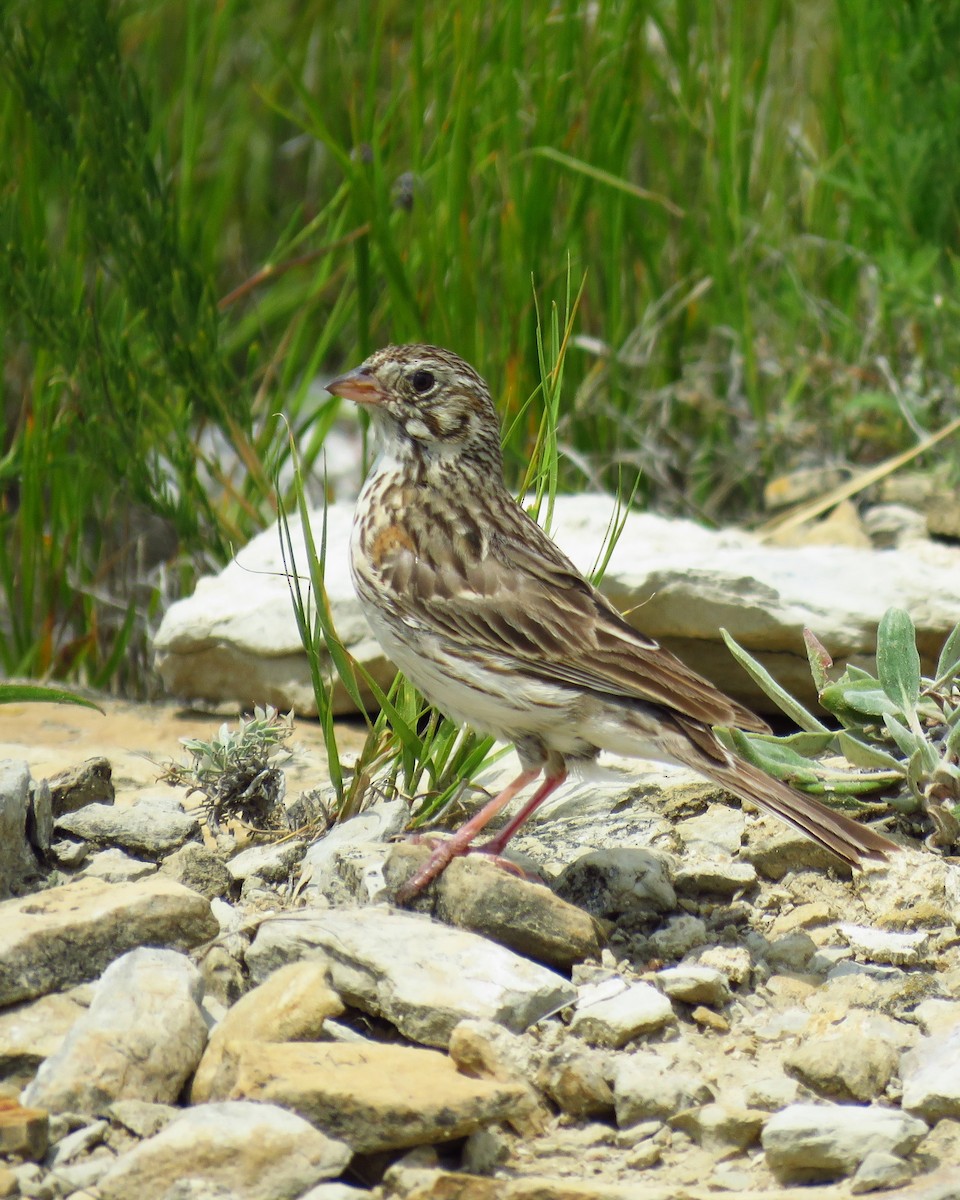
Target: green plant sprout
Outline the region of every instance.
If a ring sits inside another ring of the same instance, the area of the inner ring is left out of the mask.
[[[293,732],[293,714],[281,715],[272,706],[256,707],[252,718],[241,718],[234,729],[224,722],[214,737],[207,741],[197,738],[182,738],[181,742],[190,757],[188,763],[169,763],[162,778],[170,784],[185,786],[204,795],[202,810],[212,832],[219,834],[221,820],[236,820],[259,832],[289,833],[290,827],[284,806],[285,782],[282,764],[290,752],[284,744]]]
[[[94,701],[76,694],[68,690],[47,685],[22,682],[0,681],[0,704],[47,702],[45,703],[66,703],[90,708],[103,713],[103,709]]]
[[[878,812],[891,809],[906,814],[922,813],[934,826],[926,841],[931,848],[946,852],[960,843],[960,624],[946,637],[933,678],[923,677],[913,621],[907,611],[891,607],[880,621],[877,637],[876,675],[850,664],[837,679],[831,679],[832,658],[811,630],[804,631],[808,660],[820,703],[838,727],[828,727],[778,684],[763,667],[724,630],[720,630],[729,650],[762,690],[800,729],[789,735],[749,734],[733,729],[719,731],[729,746],[774,777],[847,808]]]

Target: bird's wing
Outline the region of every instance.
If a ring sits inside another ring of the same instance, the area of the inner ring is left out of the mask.
[[[454,540],[445,539],[435,526],[420,554],[401,571],[404,586],[393,586],[393,605],[407,623],[461,645],[466,640],[479,652],[488,652],[503,670],[514,665],[548,682],[569,685],[616,697],[661,705],[710,725],[730,725],[749,730],[766,731],[767,725],[651,639],[630,626],[611,605],[577,570],[540,528],[517,505],[507,525],[499,514],[499,532],[490,539],[483,557],[458,553]]]

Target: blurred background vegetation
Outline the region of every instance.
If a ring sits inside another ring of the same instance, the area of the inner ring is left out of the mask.
[[[711,521],[751,519],[770,474],[809,462],[868,463],[907,447],[956,414],[960,176],[960,4],[901,0],[463,0],[113,0],[6,0],[0,20],[0,289],[3,389],[0,411],[0,671],[67,678],[133,694],[150,690],[148,635],[164,605],[276,515],[272,479],[290,454],[278,411],[287,415],[310,468],[339,410],[317,384],[388,340],[427,339],[456,349],[486,374],[505,414],[517,413],[539,381],[534,319],[586,279],[564,375],[562,483],[569,488],[637,486],[638,503]],[[539,422],[538,397],[511,431],[507,466],[518,479]]]

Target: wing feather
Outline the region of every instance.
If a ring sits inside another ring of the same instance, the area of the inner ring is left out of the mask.
[[[628,624],[518,505],[505,523],[501,512],[497,537],[490,539],[482,560],[463,561],[455,541],[434,524],[429,540],[419,550],[412,573],[413,587],[394,587],[393,602],[407,622],[459,644],[467,638],[477,648],[501,660],[501,670],[515,665],[545,681],[580,688],[621,699],[657,704],[711,725],[731,725],[750,730],[766,730],[766,724],[654,641]],[[409,569],[397,571],[397,577],[410,577]]]

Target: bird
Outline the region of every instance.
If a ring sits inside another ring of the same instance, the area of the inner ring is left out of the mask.
[[[855,869],[866,859],[883,860],[899,848],[880,833],[773,778],[723,745],[714,726],[769,733],[768,724],[631,624],[583,575],[512,495],[505,482],[497,411],[485,380],[459,355],[435,345],[412,344],[381,347],[357,367],[325,384],[331,394],[354,402],[370,415],[381,448],[358,497],[350,539],[350,569],[361,607],[384,652],[431,703],[453,721],[515,745],[521,772],[453,834],[434,848],[425,865],[396,891],[396,903],[406,904],[440,874],[454,858],[476,849],[498,857],[519,827],[564,783],[570,770],[605,752],[684,765],[790,824]],[[473,841],[512,800],[539,779],[533,794],[490,840],[474,848]]]

